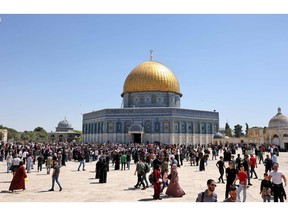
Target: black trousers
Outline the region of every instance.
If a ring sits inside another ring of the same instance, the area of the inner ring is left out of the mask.
[[[218,179],[220,183],[220,179],[223,183],[224,181],[223,176],[224,174],[224,170],[220,169],[219,168],[220,177]]]
[[[145,185],[143,181],[143,176],[141,174],[137,174],[137,178],[138,176],[137,180],[137,184],[134,186],[139,187],[141,185],[142,185],[144,189],[145,187]]]
[[[273,194],[274,198],[274,202],[278,202],[278,199],[280,199],[280,202],[284,202],[284,191],[285,193],[283,186],[283,184],[282,183],[277,185],[278,184],[274,184],[272,183]]]
[[[227,181],[226,184],[225,197],[225,199],[227,199],[229,194],[229,190],[233,183],[233,181],[231,182]]]

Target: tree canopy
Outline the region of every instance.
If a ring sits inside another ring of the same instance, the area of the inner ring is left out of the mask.
[[[238,124],[234,126],[234,131],[235,137],[239,137],[238,138],[244,135],[242,130],[242,126]]]
[[[232,130],[229,125],[230,124],[226,123],[225,128],[225,136],[232,137]]]
[[[24,140],[22,141],[40,142],[47,142],[48,140],[48,133],[41,127],[37,127],[33,130],[35,131],[29,131],[19,132],[11,128],[5,127],[2,125],[0,125],[0,129],[7,129],[8,131],[8,141],[17,141]]]

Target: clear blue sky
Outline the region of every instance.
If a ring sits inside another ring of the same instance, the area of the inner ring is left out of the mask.
[[[82,113],[107,108],[120,108],[122,100],[121,95],[125,79],[135,66],[149,59],[149,50],[153,48],[153,59],[164,64],[174,72],[180,84],[182,108],[213,111],[218,111],[220,116],[220,127],[224,127],[227,121],[232,128],[237,124],[243,125],[244,130],[246,121],[250,127],[256,126],[265,127],[281,106],[283,114],[288,115],[287,91],[288,69],[288,15],[140,15],[21,15],[3,14],[0,26],[0,71],[1,83],[0,124],[20,131],[31,130],[39,126],[48,131],[54,131],[59,121],[63,120],[65,116],[75,129],[82,129]]]

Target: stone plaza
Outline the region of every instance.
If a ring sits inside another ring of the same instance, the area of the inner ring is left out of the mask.
[[[12,173],[6,174],[6,162],[0,162],[0,202],[142,202],[154,203],[177,202],[182,202],[186,203],[195,202],[198,193],[202,192],[207,188],[206,183],[209,178],[213,179],[217,182],[219,174],[216,164],[217,160],[212,160],[210,155],[208,166],[205,167],[206,171],[199,172],[199,167],[192,166],[185,160],[183,166],[178,168],[179,180],[180,185],[186,193],[182,198],[176,198],[168,197],[165,193],[161,194],[162,200],[153,201],[153,185],[145,190],[135,189],[134,186],[137,182],[137,178],[134,174],[135,168],[135,164],[131,162],[131,170],[114,170],[110,162],[110,171],[108,172],[107,183],[103,184],[99,183],[98,179],[95,179],[95,161],[89,163],[85,163],[85,167],[86,171],[77,171],[79,163],[75,161],[69,161],[61,169],[59,180],[64,190],[60,192],[56,183],[54,192],[47,191],[51,188],[51,175],[46,175],[46,170],[44,165],[42,172],[37,172],[37,166],[35,165],[31,173],[28,173],[28,179],[25,191],[16,191],[12,193],[8,191],[12,177]],[[263,202],[260,193],[260,186],[264,171],[264,165],[259,163],[256,172],[259,179],[251,179],[252,186],[247,189],[247,198],[246,202]],[[278,159],[280,165],[279,170],[283,171],[286,177],[288,176],[288,153],[284,152],[280,152]],[[217,183],[216,192],[218,196],[218,202],[223,202],[225,195],[225,184]],[[236,154],[241,152],[241,150],[237,150]],[[227,166],[227,162],[224,164]]]

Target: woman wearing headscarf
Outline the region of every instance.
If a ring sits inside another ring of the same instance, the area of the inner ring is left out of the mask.
[[[205,165],[204,161],[205,163],[204,156],[204,155],[201,151],[199,154],[200,163],[199,161],[200,165],[199,166],[199,171],[205,171]]]
[[[115,152],[115,165],[114,169],[116,170],[120,170],[120,156],[119,152]]]
[[[96,170],[95,168],[96,173],[95,178],[98,179],[99,179],[100,175],[100,169],[102,166],[102,161],[100,159],[100,157],[96,164]]]
[[[166,195],[174,197],[181,197],[186,194],[185,193],[181,187],[180,187],[179,183],[179,179],[178,175],[177,166],[176,164],[173,164],[171,170],[171,179],[168,187],[166,191]]]
[[[10,185],[9,190],[13,192],[15,190],[19,190],[21,189],[25,190],[25,178],[27,177],[25,169],[23,165],[23,161],[20,161],[19,166],[15,172],[14,176],[13,177],[12,181]]]
[[[100,156],[102,157],[98,160],[101,161],[99,169],[99,183],[106,183],[107,181],[107,165],[105,156]]]

